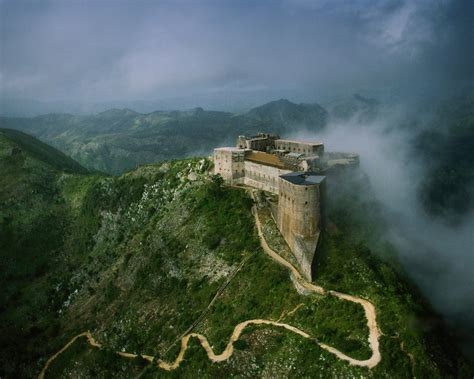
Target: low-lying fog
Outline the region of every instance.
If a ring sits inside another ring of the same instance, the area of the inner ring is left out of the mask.
[[[385,217],[390,227],[387,236],[398,249],[401,261],[405,269],[429,299],[437,311],[444,315],[449,324],[472,332],[473,328],[472,311],[474,307],[474,256],[473,252],[474,240],[474,211],[464,217],[461,225],[453,226],[438,218],[431,217],[424,212],[419,201],[417,191],[425,169],[421,161],[413,154],[412,141],[415,136],[411,129],[399,127],[405,114],[404,109],[397,108],[393,110],[384,110],[375,120],[368,123],[361,123],[356,116],[351,121],[330,123],[325,133],[315,135],[303,132],[297,133],[293,137],[303,139],[316,139],[325,142],[325,151],[338,151],[355,152],[360,154],[360,167],[368,175],[375,194],[383,206]],[[474,354],[472,337],[465,336],[464,346],[470,355]]]

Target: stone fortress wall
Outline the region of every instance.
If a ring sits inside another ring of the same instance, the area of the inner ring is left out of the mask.
[[[239,179],[243,179],[245,175],[245,151],[241,149],[230,147],[226,147],[222,148],[218,148],[214,149],[214,159],[215,173],[220,174],[225,181],[231,184],[235,184],[239,183]]]
[[[223,147],[214,149],[214,155],[215,173],[221,175],[225,182],[234,185],[245,185],[278,195],[278,206],[272,208],[277,209],[275,220],[278,227],[300,265],[301,272],[308,280],[312,279],[311,269],[320,236],[321,224],[322,219],[321,215],[322,189],[325,177],[321,175],[326,170],[332,167],[329,159],[325,158],[324,147],[322,143],[314,142],[286,140],[274,135],[261,133],[253,137],[239,136],[235,147]],[[358,155],[340,153],[335,157],[338,165],[351,165],[358,164]]]
[[[275,194],[279,194],[279,177],[284,174],[290,173],[292,171],[249,161],[245,161],[245,174],[243,184],[259,189]]]
[[[288,140],[280,139],[276,139],[275,144],[276,150],[281,150],[296,153],[300,153],[306,156],[317,156],[321,157],[324,153],[324,144],[317,142],[311,142]]]
[[[264,133],[260,133],[255,136],[249,138],[245,136],[238,136],[236,146],[242,149],[248,149],[257,151],[266,152],[274,148],[274,141],[280,137],[273,135]]]
[[[303,173],[295,172],[283,175],[279,178],[280,182],[278,200],[277,225],[280,231],[290,247],[295,257],[298,262],[303,275],[308,278],[311,278],[311,270],[312,264],[320,236],[321,224],[321,190],[325,177]]]

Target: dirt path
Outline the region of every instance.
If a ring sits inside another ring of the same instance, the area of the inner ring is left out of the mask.
[[[369,345],[373,354],[366,360],[360,360],[352,358],[335,348],[317,341],[307,333],[291,325],[277,321],[259,319],[247,320],[236,325],[227,345],[222,353],[216,354],[203,334],[191,333],[182,336],[180,350],[174,362],[167,362],[152,356],[121,352],[116,353],[122,357],[130,359],[141,357],[151,363],[155,363],[163,370],[170,371],[178,368],[183,360],[191,338],[197,338],[212,362],[221,362],[230,358],[234,350],[234,344],[239,338],[246,327],[250,325],[269,325],[282,328],[299,335],[304,338],[312,339],[322,348],[353,365],[371,368],[375,367],[381,360],[379,345],[380,332],[376,320],[376,311],[374,305],[367,300],[354,296],[334,291],[326,291],[321,287],[306,281],[295,267],[270,248],[263,234],[261,224],[255,204],[252,209],[257,227],[258,234],[263,250],[275,261],[288,269],[295,280],[293,282],[295,286],[299,285],[308,291],[323,295],[331,295],[343,300],[350,301],[361,305],[364,309],[369,331]],[[78,338],[85,337],[90,346],[102,349],[101,345],[95,341],[90,332],[84,332],[74,337],[58,352],[49,358],[40,374],[38,379],[43,379],[46,372],[51,363],[62,353],[70,347]],[[295,312],[298,307],[288,314]]]
[[[87,341],[90,346],[98,348],[102,348],[102,346],[97,342],[95,340],[89,331],[87,331],[75,336],[60,350],[52,356],[49,358],[38,377],[39,379],[43,379],[46,372],[51,363],[62,353],[66,350],[79,338],[83,337],[87,338]]]
[[[350,357],[338,350],[330,346],[323,343],[318,343],[320,347],[334,354],[339,358],[348,361],[351,365],[364,366],[370,368],[375,367],[381,360],[381,356],[379,348],[379,342],[380,332],[376,320],[376,311],[374,305],[367,300],[354,296],[334,291],[330,291],[326,292],[321,286],[317,286],[305,280],[296,268],[270,248],[264,237],[256,206],[254,205],[252,209],[255,219],[258,233],[261,243],[263,249],[268,255],[279,263],[288,268],[298,284],[309,291],[324,295],[328,294],[339,298],[345,300],[360,304],[364,309],[369,331],[369,345],[372,351],[372,356],[366,360],[358,360]]]
[[[246,256],[241,262],[231,273],[228,278],[220,287],[213,298],[208,305],[196,320],[192,323],[190,327],[186,329],[186,331],[181,334],[174,342],[170,344],[168,348],[164,350],[163,355],[167,353],[177,342],[181,340],[195,328],[202,321],[209,311],[214,303],[220,296],[224,291],[236,275],[242,268],[245,264],[251,257],[251,255]]]

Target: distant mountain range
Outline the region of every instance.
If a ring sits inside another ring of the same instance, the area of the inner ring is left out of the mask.
[[[163,110],[168,111],[178,109],[192,109],[199,106],[208,109],[233,112],[241,112],[281,97],[294,99],[298,102],[312,103],[317,97],[314,90],[309,93],[302,93],[298,91],[290,90],[275,91],[262,89],[250,89],[238,91],[228,91],[224,90],[207,93],[191,93],[174,97],[170,97],[142,100],[121,100],[111,101],[103,100],[93,101],[81,99],[76,101],[70,100],[48,100],[13,98],[0,98],[0,116],[17,117],[32,117],[48,113],[67,113],[84,115],[100,113],[112,108],[130,108],[141,113],[150,113],[157,110]]]
[[[325,131],[332,122],[353,121],[355,126],[369,124],[380,116],[383,105],[376,100],[356,94],[348,97],[340,97],[324,104],[297,104],[285,99],[270,102],[240,113],[205,110],[201,108],[181,111],[157,111],[150,113],[140,113],[130,109],[112,109],[93,115],[49,114],[33,117],[0,117],[0,127],[24,131],[55,147],[74,159],[89,170],[117,175],[143,164],[200,155],[207,157],[215,146],[234,145],[236,136],[242,134],[253,134],[260,131],[279,134],[284,137],[299,132],[314,134]],[[420,197],[426,210],[432,214],[449,216],[467,213],[474,205],[474,192],[471,188],[474,181],[473,163],[474,159],[473,110],[473,97],[462,95],[441,103],[425,103],[424,108],[420,105],[401,127],[409,128],[409,132],[414,134],[413,159],[421,160],[428,169],[420,189]],[[430,121],[423,120],[425,114],[430,114]]]
[[[207,155],[219,144],[235,144],[234,138],[240,134],[252,134],[259,131],[283,134],[294,132],[296,128],[314,132],[321,131],[327,124],[328,114],[326,110],[317,104],[295,104],[287,100],[278,100],[253,109],[243,114],[205,110],[198,108],[186,111],[158,111],[146,114],[142,114],[129,109],[112,109],[95,115],[81,116],[66,114],[50,114],[28,118],[0,118],[0,126],[7,128],[18,129],[33,135],[65,152],[87,168],[117,175],[141,164],[194,155]]]

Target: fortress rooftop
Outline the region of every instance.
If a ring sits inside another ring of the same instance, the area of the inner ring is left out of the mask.
[[[283,169],[287,168],[286,167],[285,165],[276,155],[258,151],[251,151],[251,152],[247,154],[246,159],[253,162],[271,166]]]
[[[315,173],[311,172],[294,172],[282,175],[279,177],[293,184],[300,185],[319,185],[325,178],[325,176],[320,176]]]

